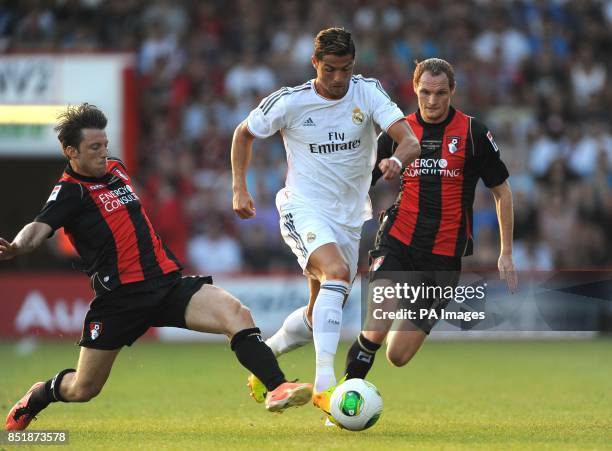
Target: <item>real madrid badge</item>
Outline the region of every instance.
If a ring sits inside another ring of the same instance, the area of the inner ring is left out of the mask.
[[[364,117],[363,113],[361,112],[360,108],[356,107],[353,111],[352,118],[353,123],[357,125],[361,125],[363,123]]]

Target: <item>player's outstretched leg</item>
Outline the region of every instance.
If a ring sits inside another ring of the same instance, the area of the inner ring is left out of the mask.
[[[288,316],[279,330],[271,337],[266,342],[276,357],[305,345],[312,341],[312,328],[306,314],[307,307],[300,307]],[[257,402],[264,402],[267,391],[265,385],[252,373],[248,376],[247,383],[251,397]]]
[[[55,376],[45,382],[37,382],[27,392],[12,408],[7,416],[5,426],[6,430],[25,430],[34,418],[51,403],[59,401],[64,402],[86,402],[96,396],[101,390],[109,375],[115,358],[120,350],[98,350],[82,348],[77,369],[66,369],[61,371]]]
[[[287,317],[281,327],[273,336],[266,340],[266,344],[271,348],[275,356],[277,357],[303,346],[311,342],[313,337],[312,328],[312,311],[315,301],[320,289],[320,283],[317,279],[308,279],[310,293],[308,306],[298,308]],[[264,402],[267,391],[265,386],[252,372],[247,379],[247,385],[250,395],[255,401],[260,403]]]
[[[271,337],[266,342],[276,357],[305,345],[312,341],[312,330],[310,325],[306,316],[306,307],[300,307],[289,315],[285,320],[281,328]],[[257,402],[264,402],[268,388],[251,372],[247,379],[247,385],[251,397]]]
[[[34,384],[26,393],[12,408],[7,416],[6,421],[5,428],[7,431],[18,430],[22,430],[26,429],[39,412],[43,410],[50,402],[37,402],[36,398],[40,397],[39,393],[44,390],[45,382],[40,381]],[[34,401],[31,400],[34,393],[36,393]]]
[[[302,405],[309,401],[312,394],[312,385],[304,383],[292,383],[287,381],[272,351],[263,341],[260,330],[255,326],[249,309],[240,303],[237,299],[221,288],[210,285],[204,285],[192,296],[185,313],[186,324],[189,329],[205,332],[219,333],[227,335],[230,339],[231,348],[235,353],[239,362],[259,379],[267,389],[266,408],[270,411],[281,411],[289,407]]]

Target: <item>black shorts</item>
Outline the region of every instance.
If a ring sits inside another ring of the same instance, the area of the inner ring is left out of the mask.
[[[387,279],[397,283],[408,283],[415,286],[434,287],[456,287],[459,280],[461,268],[461,257],[440,255],[422,251],[411,246],[408,246],[386,233],[379,233],[376,240],[375,247],[370,253],[370,268],[369,279],[370,283],[378,279]],[[442,309],[448,305],[450,298],[429,298],[419,297],[407,307],[419,313],[421,309],[436,310],[436,315],[419,316],[415,319],[408,319],[418,328],[428,335],[438,320],[435,316],[439,317]]]
[[[128,284],[105,294],[96,296],[91,303],[85,318],[82,335],[79,345],[84,347],[105,350],[118,349],[125,345],[130,346],[151,327],[162,327],[166,326],[182,328],[186,328],[185,311],[193,295],[205,284],[212,284],[212,277],[190,276],[182,276],[178,271],[156,279]]]

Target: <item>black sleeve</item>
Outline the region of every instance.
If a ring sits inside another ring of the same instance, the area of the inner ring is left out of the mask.
[[[83,193],[81,185],[67,182],[59,182],[53,189],[45,205],[41,211],[36,217],[34,221],[48,224],[54,231],[68,224],[77,214],[82,202]]]
[[[391,157],[397,145],[389,135],[385,132],[381,132],[378,137],[377,142],[377,159],[372,174],[372,179],[371,186],[374,186],[380,177],[382,177],[382,172],[379,168],[379,164],[383,159]]]
[[[474,151],[478,167],[478,174],[488,188],[492,188],[501,184],[509,177],[508,171],[500,156],[500,150],[491,133],[485,125],[475,119],[471,119],[471,130],[474,147]]]
[[[119,163],[126,172],[127,172],[127,168],[124,162],[120,159],[116,157],[108,157],[107,160],[115,161]]]

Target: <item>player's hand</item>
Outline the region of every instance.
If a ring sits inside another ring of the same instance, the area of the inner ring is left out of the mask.
[[[0,260],[8,260],[14,258],[17,254],[17,250],[16,246],[10,243],[4,239],[0,237]]]
[[[513,260],[511,255],[500,255],[498,262],[498,267],[500,274],[500,279],[505,280],[508,286],[510,293],[513,293],[517,291],[518,284],[518,280],[516,271],[514,267]]]
[[[395,177],[400,173],[402,169],[396,161],[387,158],[381,160],[379,164],[379,168],[381,171],[385,180],[391,180]]]
[[[248,191],[244,190],[234,191],[233,198],[233,209],[236,214],[242,219],[247,219],[255,216],[256,212],[254,207],[254,203],[252,198]]]

